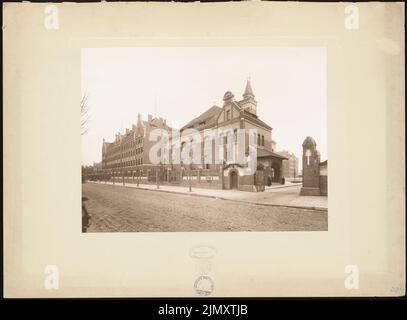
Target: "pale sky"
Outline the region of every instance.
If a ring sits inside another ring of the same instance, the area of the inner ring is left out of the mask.
[[[87,92],[90,111],[90,118],[88,122],[88,132],[82,136],[83,164],[87,165],[101,161],[102,138],[112,142],[116,132],[123,132],[137,122],[137,113],[141,113],[145,121],[149,113],[165,119],[170,126],[179,128],[215,104],[221,107],[223,95],[227,91],[232,91],[236,100],[241,100],[248,76],[257,102],[257,115],[273,128],[272,135],[277,144],[277,151],[286,150],[294,153],[300,160],[301,168],[302,143],[306,136],[311,136],[316,140],[317,148],[321,154],[321,161],[327,159],[326,136],[326,49],[322,47],[183,47],[174,48],[166,47],[128,48],[90,48],[82,49],[82,92]]]

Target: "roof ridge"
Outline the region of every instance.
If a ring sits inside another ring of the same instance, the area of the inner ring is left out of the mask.
[[[222,109],[222,108],[216,105],[214,105],[202,113],[198,116],[194,118],[181,128],[181,130],[191,126],[192,125],[193,125],[212,118],[219,114],[219,113]]]

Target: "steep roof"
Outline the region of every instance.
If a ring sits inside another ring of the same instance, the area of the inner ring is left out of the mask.
[[[268,129],[272,130],[272,127],[270,126],[259,118],[257,115],[252,114],[252,113],[245,110],[242,110],[245,112],[243,113],[246,119],[253,121],[253,122],[263,126],[264,127]]]
[[[184,126],[180,129],[183,130],[190,128],[199,129],[210,124],[212,124],[216,122],[218,114],[221,112],[222,108],[218,107],[219,106],[214,105],[203,113],[189,122]]]
[[[257,148],[257,158],[266,157],[270,157],[270,156],[278,158],[285,160],[287,160],[289,159],[285,157],[273,152],[266,149]]]

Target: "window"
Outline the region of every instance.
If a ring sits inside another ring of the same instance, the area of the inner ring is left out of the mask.
[[[259,145],[260,147],[261,143],[260,138],[260,134],[258,134],[257,139],[257,145]]]
[[[227,110],[226,115],[226,120],[230,120],[230,110]]]
[[[264,146],[264,135],[262,135],[262,146]]]

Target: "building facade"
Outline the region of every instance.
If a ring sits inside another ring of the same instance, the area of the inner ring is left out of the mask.
[[[257,131],[255,139],[257,146],[257,161],[258,167],[263,173],[264,184],[269,185],[272,183],[281,183],[282,179],[282,161],[287,158],[274,152],[276,142],[272,138],[272,127],[260,119],[257,114],[257,103],[249,80],[248,80],[241,100],[236,100],[233,94],[228,90],[223,97],[223,107],[213,106],[197,117],[185,125],[181,130],[182,133],[189,129],[193,129],[199,131],[201,135],[201,140],[205,139],[204,134],[206,129],[215,129],[225,132],[229,132],[233,135],[232,140],[236,142],[237,138],[236,134],[238,129],[243,129],[245,133],[246,146],[248,151],[249,137],[249,130],[253,129]],[[206,169],[222,170],[224,189],[237,189],[247,191],[252,191],[255,186],[259,183],[257,174],[247,175],[242,167],[236,162],[232,161],[221,165],[217,164],[207,164],[198,166],[199,168]],[[216,150],[214,143],[212,146],[212,158],[214,158]],[[224,158],[227,158],[227,150],[225,150]],[[238,148],[233,148],[233,153]]]
[[[212,188],[231,189],[237,189],[247,191],[257,191],[266,185],[274,183],[281,183],[283,175],[283,161],[287,158],[274,152],[276,143],[272,138],[272,127],[260,119],[257,114],[257,105],[250,81],[247,81],[241,100],[236,100],[233,94],[229,91],[224,94],[222,107],[214,105],[197,117],[193,119],[180,129],[179,133],[182,138],[177,146],[172,138],[172,130],[163,118],[153,118],[150,114],[147,121],[142,120],[141,115],[138,115],[137,123],[123,134],[117,133],[113,142],[103,140],[102,151],[102,169],[109,170],[115,175],[119,172],[125,172],[139,170],[156,175],[156,180],[182,184],[186,178],[194,181],[195,186]],[[249,140],[255,140],[257,153],[257,169],[255,173],[247,174],[247,168],[237,161],[237,130],[244,133],[246,150],[245,155],[249,156]],[[149,158],[151,148],[158,142],[149,140],[150,134],[153,129],[162,129],[168,133],[169,158],[164,159],[164,152],[159,163],[153,164]],[[178,161],[174,163],[174,159],[183,159],[182,154],[186,152],[187,142],[191,142],[199,136],[200,152],[200,161],[189,164]],[[226,132],[221,151],[218,150],[214,140],[208,140],[206,134],[208,129]],[[223,152],[223,162],[216,162],[216,152]],[[255,132],[249,130],[256,130],[256,137],[248,137]],[[226,144],[230,145],[230,141],[233,141],[232,148],[225,147]],[[154,176],[149,176],[153,180]]]
[[[149,153],[150,149],[155,142],[149,140],[150,132],[155,129],[163,129],[167,131],[171,131],[171,128],[166,124],[166,120],[159,118],[155,118],[151,115],[148,115],[148,120],[144,121],[139,113],[137,123],[130,129],[126,129],[125,134],[117,133],[113,142],[108,142],[103,139],[102,150],[102,169],[119,169],[132,168],[137,166],[150,165]]]
[[[276,152],[278,153],[278,154],[287,158],[286,160],[283,160],[283,176],[286,178],[294,178],[299,176],[298,167],[298,159],[294,154],[284,150]]]

